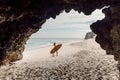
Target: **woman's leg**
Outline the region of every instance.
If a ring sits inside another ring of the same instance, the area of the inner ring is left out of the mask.
[[[56,50],[56,56],[58,56],[58,52]]]
[[[54,53],[53,52],[52,57],[54,57]]]

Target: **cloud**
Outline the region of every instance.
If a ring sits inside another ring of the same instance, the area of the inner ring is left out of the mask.
[[[73,22],[71,21],[69,22],[64,22],[63,25],[69,24],[67,25],[76,24],[85,24],[89,25],[95,21],[86,21],[86,22],[74,21]]]
[[[79,13],[72,10],[70,13],[66,13],[64,12],[60,14],[60,15],[55,18],[57,19],[53,19],[51,18],[48,20],[46,22],[43,26],[48,27],[58,27],[63,26],[66,22],[67,24],[71,23],[69,24],[74,23],[72,24],[78,23],[76,24],[80,23],[84,23],[83,24],[87,23],[87,25],[89,21],[91,23],[96,21],[97,20],[104,18],[104,14],[102,14],[101,10],[97,10],[92,13],[92,15],[88,16],[84,15],[83,13],[79,14]]]
[[[96,10],[91,14],[93,15],[87,16],[82,13],[79,14],[78,12],[72,10],[70,13],[66,13],[64,12],[60,14],[60,15],[55,18],[57,19],[51,19],[53,18],[48,19],[44,25],[43,24],[42,29],[40,29],[38,33],[35,34],[31,37],[59,37],[57,36],[62,37],[79,37],[83,36],[81,37],[85,36],[86,32],[91,31],[89,27],[91,23],[98,21],[96,20],[100,20],[104,18],[104,14],[102,14],[101,10]],[[73,33],[74,31],[74,35]]]

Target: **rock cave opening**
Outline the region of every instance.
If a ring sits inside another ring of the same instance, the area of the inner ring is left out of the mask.
[[[100,44],[103,49],[107,50],[107,53],[110,54],[114,54],[110,49],[112,49],[115,47],[108,47],[106,46],[111,45],[111,41],[110,41],[107,39],[107,43],[106,40],[101,41],[103,40],[100,39],[112,38],[110,36],[108,37],[104,36],[100,33],[106,33],[100,29],[102,28],[104,29],[108,28],[111,29],[111,28],[104,26],[106,27],[101,27],[100,24],[104,24],[107,25],[109,21],[108,20],[109,17],[106,15],[114,15],[111,13],[117,12],[115,9],[119,7],[115,6],[118,1],[116,0],[115,1],[103,0],[98,1],[98,0],[76,0],[75,1],[71,0],[63,0],[57,1],[53,0],[49,1],[45,0],[35,0],[37,1],[31,0],[26,0],[22,1],[18,0],[5,0],[0,2],[0,27],[1,25],[0,32],[1,36],[0,37],[0,59],[0,64],[3,64],[16,61],[22,59],[23,51],[24,51],[26,42],[32,34],[36,32],[41,28],[42,24],[46,22],[46,20],[52,17],[52,18],[56,18],[56,16],[60,14],[63,10],[64,11],[68,13],[72,9],[79,12],[79,13],[82,12],[86,15],[90,15],[94,10],[99,9],[100,9],[105,6],[112,5],[108,8],[103,10],[103,12],[105,15],[107,19],[97,21],[97,22],[91,25],[91,28],[93,32],[97,34],[97,38],[96,41]],[[109,34],[109,30],[105,31],[107,32],[106,35],[110,35]],[[110,17],[112,19],[110,19],[112,22],[113,18]],[[99,26],[99,28],[96,28],[96,26]],[[116,42],[114,39],[114,43]],[[113,50],[116,51],[116,50],[117,49]],[[114,10],[116,11],[111,11]],[[113,33],[114,35],[114,30]]]
[[[105,6],[110,6],[102,10],[102,11],[105,15],[104,19],[96,21],[90,25],[91,30],[96,34],[97,34],[95,41],[100,44],[101,48],[105,50],[107,55],[114,55],[114,58],[117,62],[118,60],[118,69],[120,70],[120,25],[120,0],[58,0],[23,0],[25,1],[19,0],[0,0],[0,65],[7,64],[11,63],[9,62],[14,62],[23,58],[23,54],[22,54],[25,48],[25,45],[30,36],[34,33],[37,32],[46,21],[47,19],[51,18],[51,17],[55,19],[57,15],[58,15],[63,11],[65,10],[68,13],[72,9],[76,10],[74,11],[82,12],[86,15],[90,15],[94,10],[103,8]]]
[[[90,28],[90,25],[98,20],[102,20],[105,16],[102,12],[102,9],[100,9],[95,10],[92,14],[88,16],[84,15],[84,13],[79,13],[76,11],[72,10],[68,13],[67,13],[64,11],[59,15],[56,17],[56,19],[51,18],[49,19],[43,24],[41,29],[37,32],[33,34],[32,35],[28,41],[27,40],[26,49],[42,46],[40,47],[42,47],[46,46],[51,45],[55,42],[61,43],[64,42],[71,40],[71,41],[74,40],[80,40],[85,38],[85,36],[88,32],[92,32]]]

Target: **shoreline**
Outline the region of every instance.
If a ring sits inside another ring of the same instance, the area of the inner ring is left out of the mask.
[[[24,46],[26,47],[25,51],[28,50],[39,48],[43,48],[51,46],[53,46],[54,40],[53,43],[50,43],[50,42],[46,44],[38,46],[30,47],[31,46],[27,47],[29,46]],[[77,38],[77,40],[72,40],[67,41],[63,42],[55,42],[58,44],[67,44],[72,43],[79,42],[85,39],[82,39],[78,40],[80,38]],[[74,38],[73,37],[73,39],[74,39]],[[26,45],[27,45],[27,44],[26,43]]]
[[[55,46],[52,45],[48,45],[50,46],[42,47],[41,46],[30,49],[26,49],[23,53],[24,56],[22,60],[21,61],[25,60],[23,61],[28,61],[29,58],[29,62],[30,60],[31,62],[30,57],[34,56],[34,57],[38,58],[36,59],[37,61],[40,60],[47,58],[52,58],[52,55],[50,53],[51,49]],[[72,51],[76,51],[75,50],[70,48],[72,48],[72,46],[70,46],[70,44],[80,42],[84,40],[78,40],[80,41],[76,40],[75,41],[71,41],[63,43],[62,42],[62,47],[61,47],[59,51],[58,49],[59,55],[60,56],[56,56],[54,57],[64,56],[64,54],[65,52],[65,55],[69,55],[67,51],[70,49],[72,49],[69,51],[71,55]],[[75,48],[77,52],[78,50],[77,46],[76,48]],[[41,56],[35,56],[34,54],[38,55],[38,54]],[[31,59],[32,59],[33,58],[31,58]],[[40,59],[40,58],[41,58],[42,59]],[[26,60],[26,59],[27,59],[28,60]]]

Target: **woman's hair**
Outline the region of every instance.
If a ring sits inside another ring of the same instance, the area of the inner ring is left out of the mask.
[[[54,43],[54,47],[56,45],[55,41]]]

